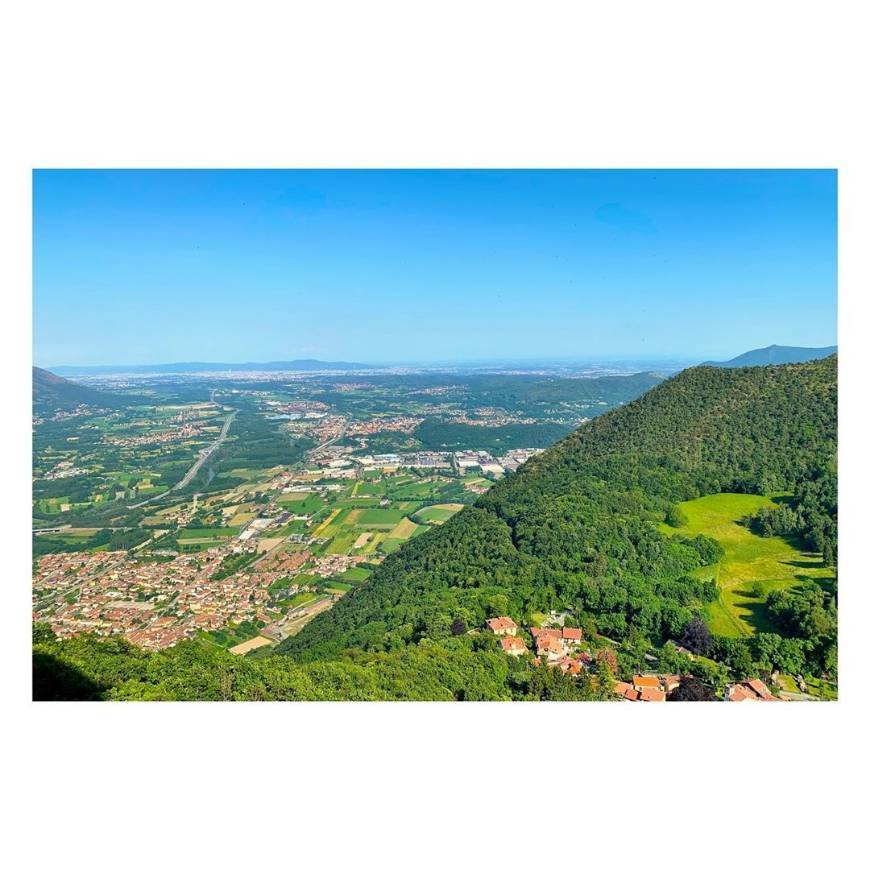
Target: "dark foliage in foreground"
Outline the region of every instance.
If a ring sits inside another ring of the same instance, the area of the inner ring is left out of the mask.
[[[577,680],[556,670],[505,656],[500,651],[474,650],[470,639],[454,640],[442,645],[426,643],[399,653],[350,654],[339,660],[300,665],[283,656],[261,658],[237,657],[222,649],[191,640],[161,652],[143,652],[122,639],[85,636],[59,641],[46,625],[34,627],[33,650],[33,700],[206,700],[210,701],[317,700],[613,700],[608,685],[598,686],[587,675]]]

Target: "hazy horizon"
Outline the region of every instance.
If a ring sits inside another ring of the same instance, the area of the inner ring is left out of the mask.
[[[561,366],[570,367],[615,365],[681,363],[693,364],[704,361],[700,356],[680,353],[651,355],[628,354],[603,354],[592,357],[579,356],[575,357],[535,356],[447,358],[417,359],[357,359],[343,358],[327,359],[289,355],[280,359],[231,359],[227,358],[199,359],[165,359],[136,362],[115,361],[80,364],[61,362],[45,365],[34,359],[34,366],[47,369],[115,369],[197,364],[212,365],[272,365],[282,362],[307,362],[366,365],[378,368],[417,367],[470,367],[536,365],[556,367]],[[721,357],[723,361],[757,348],[745,347]],[[836,346],[836,341],[831,345],[814,345],[811,349]],[[774,346],[795,346],[773,341]],[[709,355],[706,359],[720,359]]]

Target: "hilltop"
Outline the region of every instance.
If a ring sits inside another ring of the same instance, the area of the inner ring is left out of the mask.
[[[748,351],[730,360],[724,361],[708,361],[701,364],[705,366],[733,368],[737,367],[791,364],[801,363],[825,358],[837,352],[837,346],[833,346],[814,348],[786,346],[775,345]]]
[[[69,410],[80,405],[88,405],[105,408],[121,407],[127,403],[123,397],[86,387],[73,382],[50,371],[34,366],[32,370],[32,401],[35,410]]]

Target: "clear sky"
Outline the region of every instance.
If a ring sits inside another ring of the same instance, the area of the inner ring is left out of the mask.
[[[836,173],[832,171],[237,171],[51,170],[34,172],[34,363],[42,366],[192,361],[265,361],[301,358],[370,362],[506,359],[726,358],[769,343],[814,346],[836,344]]]

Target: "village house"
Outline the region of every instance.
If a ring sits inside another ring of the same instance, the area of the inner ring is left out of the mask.
[[[734,702],[745,701],[774,701],[776,702],[785,700],[773,695],[765,684],[760,679],[754,679],[729,686],[726,691],[725,700]]]
[[[642,675],[638,674],[633,677],[631,684],[621,681],[614,682],[614,692],[629,701],[656,702],[666,701],[670,688],[679,685],[679,678],[674,675],[666,675],[650,674]]]
[[[536,651],[539,656],[549,662],[554,662],[564,657],[566,652],[564,646],[560,637],[556,637],[549,635],[539,635],[536,641]]]
[[[502,649],[506,654],[518,657],[528,652],[525,642],[520,638],[510,635],[501,638],[500,642]]]
[[[562,638],[565,643],[570,646],[575,646],[582,642],[583,634],[581,628],[572,628],[564,627],[562,630]]]
[[[502,617],[497,617],[487,620],[487,625],[493,633],[499,636],[515,636],[518,629],[517,624],[509,617],[506,616]]]

